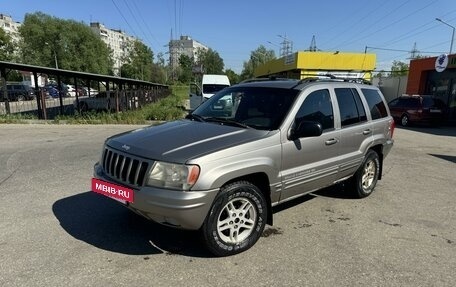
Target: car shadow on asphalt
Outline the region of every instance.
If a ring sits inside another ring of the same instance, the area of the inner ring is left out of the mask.
[[[437,158],[438,158],[454,163],[456,163],[456,156],[449,155],[435,154],[427,154],[433,156]]]
[[[445,136],[456,137],[456,127],[454,126],[438,126],[438,127],[421,124],[421,125],[415,124],[417,125],[405,127],[399,126],[395,128],[401,129],[408,130],[416,132],[430,134],[440,136]]]
[[[144,256],[145,261],[149,256],[162,254],[169,255],[181,255],[193,257],[209,258],[214,257],[204,246],[198,231],[189,231],[176,229],[157,224],[134,213],[115,201],[101,195],[88,191],[58,200],[52,206],[53,212],[63,229],[70,235],[77,239],[104,250],[123,254]],[[342,185],[338,184],[304,196],[297,198],[274,207],[272,212],[275,213],[296,206],[319,196],[346,199],[352,198]],[[268,227],[262,237],[265,237],[275,229],[275,227]]]
[[[134,213],[113,200],[89,191],[58,200],[52,206],[53,212],[63,229],[75,238],[101,249],[114,252],[131,255],[142,255],[146,261],[148,256],[161,254],[170,255],[181,255],[195,257],[213,257],[204,246],[198,232],[181,230],[168,227],[150,221]]]

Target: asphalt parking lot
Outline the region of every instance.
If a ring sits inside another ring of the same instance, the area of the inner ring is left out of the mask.
[[[395,129],[395,145],[385,161],[383,177],[370,197],[360,200],[347,196],[343,186],[336,186],[302,198],[275,209],[275,226],[268,226],[262,237],[252,249],[233,257],[213,258],[203,247],[196,232],[179,231],[160,226],[135,215],[114,201],[89,191],[93,164],[99,159],[103,140],[113,134],[133,129],[138,126],[28,125],[0,125],[0,286],[454,286],[456,281],[456,128],[429,128]]]

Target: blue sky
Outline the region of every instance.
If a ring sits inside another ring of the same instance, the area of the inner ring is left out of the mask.
[[[63,19],[71,19],[85,23],[100,22],[110,28],[120,29],[139,38],[153,50],[154,54],[167,51],[166,45],[172,37],[187,35],[217,51],[224,61],[226,69],[230,68],[239,73],[242,69],[243,62],[249,59],[250,52],[263,45],[279,54],[279,46],[284,37],[292,41],[294,51],[308,49],[315,34],[317,48],[323,51],[362,52],[368,47],[367,51],[377,54],[377,69],[389,70],[394,60],[408,62],[409,53],[416,42],[416,48],[425,56],[435,56],[450,50],[451,36],[453,29],[435,20],[440,18],[452,26],[456,26],[456,0],[354,0],[338,1],[334,0],[320,1],[290,0],[275,1],[263,0],[231,0],[227,1],[193,0],[78,0],[71,1],[57,0],[0,0],[0,13],[11,15],[15,21],[22,22],[26,13],[41,12]],[[452,52],[456,54],[456,43]]]

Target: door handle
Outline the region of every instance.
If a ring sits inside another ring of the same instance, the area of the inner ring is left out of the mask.
[[[335,138],[327,140],[325,142],[326,145],[331,145],[335,144],[339,142],[339,140]]]
[[[363,131],[363,135],[368,135],[372,133],[373,132],[369,129]]]

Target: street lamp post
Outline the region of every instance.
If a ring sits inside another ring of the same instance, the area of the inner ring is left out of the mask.
[[[56,69],[60,69],[58,67],[58,63],[55,48],[53,51],[54,53],[55,67]]]
[[[51,47],[51,44],[47,42],[44,43],[49,46],[51,49],[53,53],[54,57],[55,64],[55,68],[58,69],[58,63],[55,49],[52,45]]]
[[[444,21],[439,18],[434,19],[450,27],[451,29],[452,27],[452,35],[451,39],[450,50],[449,54],[452,54],[453,42],[454,40],[455,28],[456,30],[455,26],[451,25]]]

